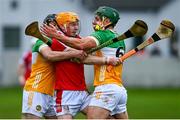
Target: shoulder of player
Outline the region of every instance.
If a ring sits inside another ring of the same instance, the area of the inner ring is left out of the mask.
[[[38,39],[34,45],[32,49],[32,52],[39,52],[39,49],[42,47],[47,46],[49,46],[42,41],[43,40]]]
[[[102,30],[96,31],[91,34],[91,36],[116,36],[117,35],[114,31],[107,29],[109,30]]]

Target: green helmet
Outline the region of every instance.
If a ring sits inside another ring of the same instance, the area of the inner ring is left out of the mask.
[[[95,14],[101,17],[105,16],[105,17],[109,18],[113,25],[115,25],[118,21],[120,19],[119,14],[117,10],[113,8],[105,6],[101,6],[103,7],[99,7],[95,12]]]

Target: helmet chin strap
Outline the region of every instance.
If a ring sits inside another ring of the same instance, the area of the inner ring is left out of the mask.
[[[65,35],[66,35],[66,34],[58,24],[56,20],[54,20],[59,30]],[[63,25],[65,28],[67,32],[67,30],[65,26],[67,25]]]
[[[58,25],[59,30],[61,31],[64,35],[69,36],[67,35],[67,25],[66,24],[63,24],[64,30]],[[66,30],[64,31],[64,30]]]
[[[67,33],[67,24],[62,25],[64,26],[65,33]]]
[[[98,24],[94,26],[96,27],[93,29],[98,30],[105,30],[111,26],[112,26],[112,23],[107,24],[106,26],[102,25],[104,26]]]

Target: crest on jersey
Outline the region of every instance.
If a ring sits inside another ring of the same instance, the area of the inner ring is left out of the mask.
[[[41,111],[42,109],[41,105],[37,105],[36,108],[37,111]]]

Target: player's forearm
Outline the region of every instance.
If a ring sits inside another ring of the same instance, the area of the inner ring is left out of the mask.
[[[81,39],[77,38],[74,38],[65,36],[61,37],[63,36],[59,37],[57,37],[59,41],[60,41],[68,46],[69,46],[76,49],[82,49],[81,45],[82,43]]]
[[[64,51],[52,51],[51,48],[46,46],[47,47],[42,47],[39,52],[41,53],[44,58],[50,61],[60,61],[76,57],[77,58],[82,59],[80,60],[85,59],[83,58],[87,56],[85,52],[81,50],[77,50],[73,49],[71,51],[71,49]]]
[[[65,36],[61,36],[61,38],[59,35],[58,40],[60,41],[68,46],[69,46],[76,49],[82,50],[86,50],[91,48],[96,47],[96,45],[95,41],[88,37],[82,38],[82,39],[70,37]]]
[[[94,56],[90,56],[86,58],[83,62],[85,64],[94,64],[105,65],[109,65],[116,66],[120,64],[121,64],[121,62],[118,58],[112,57],[102,57]]]
[[[47,52],[46,59],[53,62],[57,61],[61,61],[64,60],[69,59],[76,56],[73,51],[72,53],[71,51],[69,52],[60,52],[56,51],[52,51],[48,53]]]
[[[107,64],[107,58],[105,57],[101,57],[89,55],[87,58],[82,61],[84,64],[90,64],[88,65],[96,64],[103,65]]]

